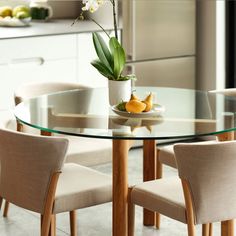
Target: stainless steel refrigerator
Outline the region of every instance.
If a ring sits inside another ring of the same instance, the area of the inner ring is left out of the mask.
[[[143,86],[161,86],[185,88],[195,88],[195,40],[196,4],[195,0],[122,0],[122,26],[123,24],[122,36],[123,44],[126,49],[127,55],[130,61],[127,68],[130,73],[136,74],[137,78],[136,85]]]

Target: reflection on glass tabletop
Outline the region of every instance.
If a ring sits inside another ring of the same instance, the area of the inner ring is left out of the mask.
[[[156,115],[150,114],[139,117],[130,114],[120,115],[117,110],[109,105],[108,100],[108,88],[83,89],[61,92],[42,96],[30,99],[18,105],[15,109],[15,115],[19,121],[36,128],[52,132],[80,136],[116,139],[167,139],[193,137],[207,135],[218,134],[222,132],[235,130],[236,126],[234,116],[236,109],[236,99],[233,97],[228,97],[221,94],[207,92],[187,89],[152,87],[136,87],[136,94],[140,97],[144,97],[151,92],[154,96],[154,104],[161,104],[161,107],[157,107],[161,114]],[[156,113],[155,109],[152,113]]]

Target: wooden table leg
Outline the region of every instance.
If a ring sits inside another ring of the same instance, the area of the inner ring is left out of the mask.
[[[154,180],[156,177],[156,141],[154,140],[144,140],[143,143],[143,181],[145,181]],[[144,209],[143,216],[143,224],[146,226],[154,226],[155,224],[155,212],[150,211],[146,209]]]
[[[227,220],[229,221],[225,221],[221,222],[221,236],[234,236],[234,220]],[[225,133],[224,133],[217,135],[218,141],[227,141],[234,140],[234,132],[227,132]]]
[[[128,200],[128,172],[127,168],[128,164],[128,153],[130,146],[130,140],[113,140],[113,177],[113,236],[127,236],[128,232],[128,204],[127,206]]]

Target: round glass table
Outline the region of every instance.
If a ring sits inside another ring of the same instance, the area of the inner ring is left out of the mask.
[[[138,114],[121,113],[114,107],[109,106],[108,101],[108,91],[106,88],[82,89],[60,92],[30,99],[23,102],[16,106],[14,113],[18,121],[22,123],[39,129],[44,133],[56,133],[102,139],[113,139],[113,235],[119,236],[123,235],[127,235],[127,210],[128,180],[127,165],[128,151],[132,144],[132,140],[144,140],[144,181],[155,179],[156,157],[156,140],[170,139],[180,139],[193,138],[208,135],[217,135],[220,141],[233,139],[233,132],[236,128],[235,122],[236,98],[213,92],[206,92],[186,89],[147,87],[137,87],[135,93],[140,99],[144,99],[151,91],[153,98],[154,106],[153,110],[147,113]],[[145,225],[154,225],[153,213],[146,210],[144,220]]]

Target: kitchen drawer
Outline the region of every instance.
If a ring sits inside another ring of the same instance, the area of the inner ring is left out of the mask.
[[[38,61],[38,63],[42,63],[47,60],[52,60],[66,58],[75,58],[77,54],[76,43],[76,35],[58,35],[56,36],[50,36],[36,37],[26,38],[12,39],[0,40],[0,64],[6,63],[4,64],[24,63],[24,60],[28,62],[33,61]]]
[[[0,88],[0,109],[8,109],[14,107],[14,92],[16,88],[20,85],[24,83],[35,82],[57,81],[72,82],[76,82],[76,71],[77,61],[74,59],[65,59],[63,60],[47,61],[42,65],[30,64],[24,65],[26,64],[20,64],[4,66],[0,65],[0,70],[1,78],[2,82]]]

